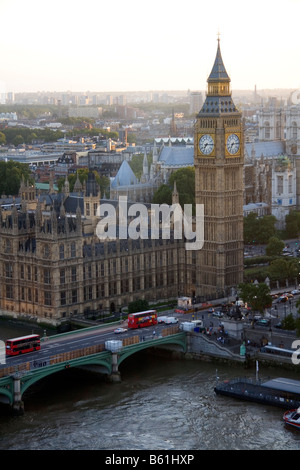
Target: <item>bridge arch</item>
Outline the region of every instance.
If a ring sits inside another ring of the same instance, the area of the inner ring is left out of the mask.
[[[10,377],[6,385],[2,385],[0,388],[0,393],[1,397],[0,401],[5,404],[12,405],[13,401],[13,381]]]
[[[139,351],[155,347],[169,345],[179,345],[184,353],[186,350],[186,335],[183,333],[178,333],[180,334],[169,336],[170,337],[158,338],[150,341],[140,342],[135,344],[131,346],[127,346],[127,347],[118,352],[118,366],[127,358],[132,355]]]
[[[111,369],[110,356],[108,361],[107,355],[103,358],[99,357],[95,357],[93,356],[87,356],[83,357],[58,363],[54,365],[44,367],[37,370],[32,374],[27,374],[22,377],[21,382],[21,396],[31,386],[46,377],[56,373],[70,368],[74,368],[86,365],[95,365],[104,367],[105,370],[107,370],[107,374],[111,374]]]
[[[8,370],[6,375],[0,379],[0,396],[2,396],[4,401],[11,405],[16,412],[22,412],[23,408],[22,396],[28,388],[40,380],[55,373],[71,367],[73,368],[87,366],[100,366],[113,381],[117,381],[119,374],[118,367],[125,359],[136,352],[154,347],[163,347],[165,346],[178,345],[185,353],[186,349],[186,336],[185,332],[176,332],[165,336],[161,336],[149,340],[136,342],[129,345],[125,344],[116,352],[105,349],[89,354],[80,356],[71,352],[60,356],[53,356],[49,358],[50,364],[30,369],[29,363],[23,364],[27,365],[22,370],[12,373]]]

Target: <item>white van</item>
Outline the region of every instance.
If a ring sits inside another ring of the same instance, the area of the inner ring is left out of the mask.
[[[157,319],[158,323],[165,323],[166,321],[169,317],[167,316],[159,316]]]
[[[167,324],[173,324],[178,323],[178,319],[175,317],[168,317],[166,321],[164,322]]]

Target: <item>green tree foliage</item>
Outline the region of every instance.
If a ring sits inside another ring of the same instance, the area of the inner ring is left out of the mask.
[[[180,169],[173,172],[170,177],[167,185],[163,185],[158,188],[154,195],[152,203],[167,204],[172,204],[172,194],[174,186],[174,182],[176,182],[176,186],[179,196],[179,202],[183,209],[185,204],[192,204],[193,210],[194,212],[195,204],[195,171],[193,167],[189,167]]]
[[[253,211],[248,216],[244,217],[244,242],[248,244],[260,244],[267,243],[270,238],[276,234],[276,230],[275,225],[276,221],[276,217],[272,215],[267,215],[262,217],[258,217]]]
[[[51,142],[56,141],[65,135],[60,131],[54,131],[50,129],[35,129],[33,133],[32,129],[22,127],[20,128],[16,127],[11,128],[5,128],[0,131],[5,135],[6,143],[8,144],[12,144],[16,146],[22,143],[28,144],[32,144],[34,140],[38,139],[39,140],[47,142]]]
[[[296,302],[296,306],[298,310],[298,316],[295,320],[295,327],[297,336],[300,337],[300,315],[299,317],[300,313],[300,299]]]
[[[18,104],[9,105],[1,104],[0,107],[0,113],[7,113],[16,112],[19,118],[30,119],[35,119],[43,115],[47,115],[47,117],[51,116],[55,116],[58,110],[57,105],[36,105],[32,104],[28,105]],[[67,113],[68,107],[61,106],[61,111]]]
[[[268,244],[266,248],[266,252],[267,256],[278,256],[282,254],[282,251],[284,247],[285,246],[283,241],[274,236],[269,239]]]
[[[134,154],[129,164],[130,166],[135,175],[138,179],[140,179],[143,173],[143,168],[144,154],[136,154],[135,156]],[[152,154],[148,154],[150,155],[147,155],[148,164],[148,168],[149,168],[152,162]]]
[[[250,212],[245,218],[244,216],[244,242],[248,244],[251,244],[256,242],[256,236],[258,229],[258,221],[257,216],[254,212]]]
[[[149,309],[149,305],[147,300],[142,299],[138,299],[138,300],[130,302],[128,306],[128,313],[134,313],[144,311]]]
[[[171,189],[168,185],[162,184],[155,193],[152,201],[155,204],[166,204],[171,205],[172,203],[172,193]]]
[[[5,145],[6,143],[6,138],[4,133],[2,132],[0,132],[0,145]]]
[[[300,232],[300,212],[298,211],[291,211],[286,217],[285,219],[286,225],[285,229],[287,238],[293,238],[298,237],[298,236]]]
[[[296,322],[292,314],[288,314],[282,321],[282,328],[286,330],[294,330],[296,327]]]
[[[132,143],[136,143],[137,142],[137,138],[136,134],[132,133],[133,132],[128,132],[127,137],[127,143],[132,144]]]
[[[179,196],[179,202],[182,207],[186,204],[190,204],[195,205],[195,171],[194,167],[187,167],[174,171],[171,175],[169,179],[169,184],[173,192],[174,183],[176,180],[176,185]]]
[[[298,276],[299,268],[299,263],[297,259],[291,258],[280,258],[273,260],[270,264],[268,271],[270,279],[275,280],[294,280]]]
[[[258,311],[263,313],[265,308],[266,308],[272,304],[272,298],[270,294],[270,288],[264,283],[260,283],[256,284],[252,283],[244,283],[239,285],[239,294],[243,301],[248,303],[254,311]]]
[[[24,139],[22,135],[20,134],[19,134],[15,136],[12,143],[13,143],[13,145],[17,147],[17,146],[22,144],[24,143]]]
[[[11,195],[17,196],[18,195],[22,177],[25,179],[23,180],[31,182],[30,171],[28,165],[13,161],[3,162],[5,161],[0,161],[0,194]]]

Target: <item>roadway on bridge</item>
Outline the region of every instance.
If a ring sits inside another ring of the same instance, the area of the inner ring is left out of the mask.
[[[153,331],[158,337],[162,329],[173,325],[158,324],[153,327],[148,327],[140,329],[130,329],[126,332],[121,334],[115,334],[114,330],[118,327],[128,328],[126,319],[122,324],[106,325],[95,328],[87,328],[64,334],[47,337],[47,339],[43,338],[41,345],[41,350],[14,357],[6,357],[6,364],[0,364],[0,369],[9,366],[17,366],[25,362],[36,362],[38,368],[38,363],[49,363],[50,357],[90,346],[102,344],[109,340],[120,340],[125,337],[139,335],[141,339],[149,339],[153,338]],[[160,316],[175,316],[180,322],[195,319],[202,319],[206,328],[211,326],[216,330],[223,318],[217,316],[209,310],[201,310],[194,314],[185,314],[175,313],[171,310],[158,315]],[[272,327],[286,315],[286,308],[277,303],[276,316],[274,308],[270,309],[272,313]],[[215,306],[214,310],[217,311],[219,307]],[[293,305],[295,310],[295,299]],[[262,326],[262,331],[266,329]]]
[[[125,332],[120,334],[115,334],[114,331],[119,326],[127,328],[127,321],[120,325],[108,326],[102,326],[96,329],[91,329],[87,328],[82,330],[77,330],[72,333],[65,334],[44,338],[41,342],[41,350],[12,357],[6,357],[6,364],[1,364],[0,369],[9,366],[17,366],[25,362],[34,362],[38,365],[40,363],[44,365],[49,361],[50,357],[79,349],[96,345],[102,344],[110,340],[120,340],[125,337],[135,336],[138,335],[142,338],[149,339],[159,335],[162,329],[170,326],[171,325],[159,324],[155,325],[155,327],[148,327],[141,329],[129,329]]]

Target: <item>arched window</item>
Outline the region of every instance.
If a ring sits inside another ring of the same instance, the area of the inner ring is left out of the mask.
[[[59,259],[62,260],[64,259],[64,246],[62,243],[59,247]]]

